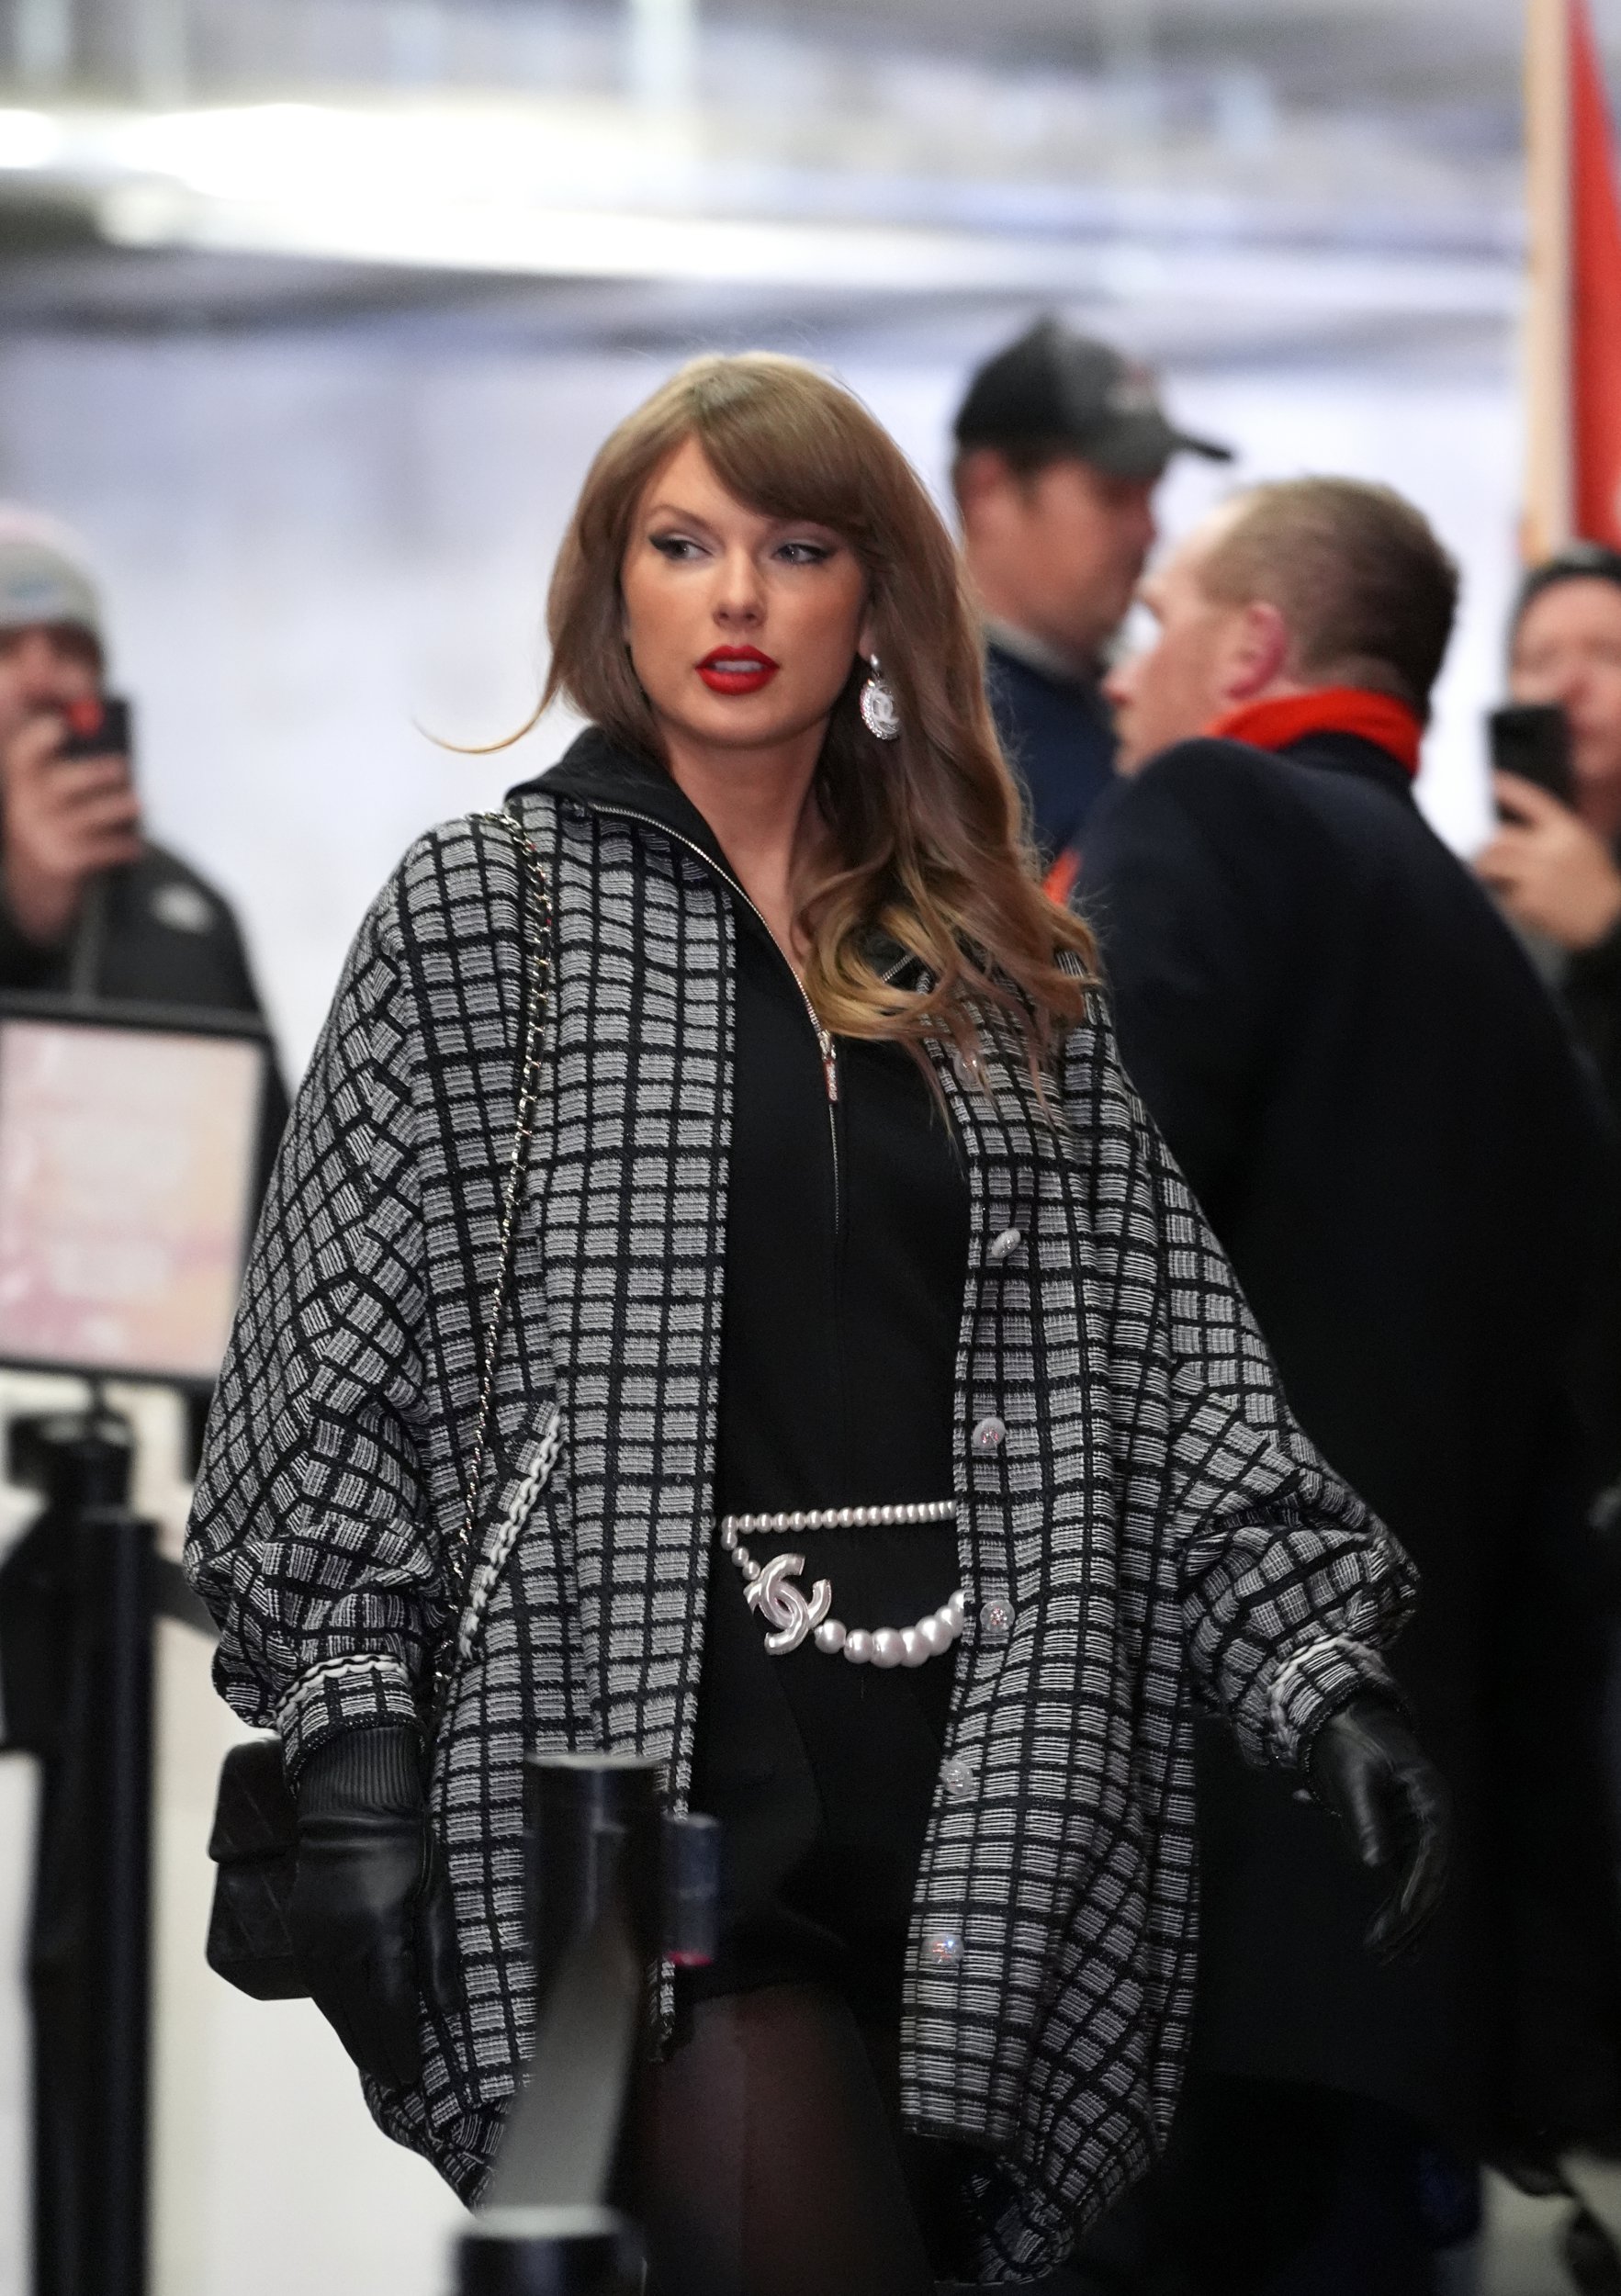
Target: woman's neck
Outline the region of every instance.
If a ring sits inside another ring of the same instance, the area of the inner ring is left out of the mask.
[[[667,764],[672,779],[703,815],[742,887],[795,971],[801,971],[806,950],[794,930],[794,919],[827,837],[812,791],[824,728],[817,727],[793,742],[762,753],[720,750],[686,742],[667,729]]]

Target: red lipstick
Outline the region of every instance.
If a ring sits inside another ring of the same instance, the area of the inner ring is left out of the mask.
[[[718,647],[696,665],[698,674],[711,691],[726,695],[747,695],[761,691],[778,672],[781,665],[759,648],[746,644]]]

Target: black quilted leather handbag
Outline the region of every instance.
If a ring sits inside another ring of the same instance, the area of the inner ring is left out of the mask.
[[[206,1952],[209,1966],[239,1989],[260,2000],[302,1998],[309,1991],[292,1943],[287,1919],[297,1861],[297,1810],[284,1773],[280,1737],[266,1732],[231,1749],[222,1763],[208,1851],[217,1870]],[[465,1591],[470,1569],[472,1532],[481,1485],[496,1357],[504,1323],[535,1101],[550,955],[550,907],[541,858],[516,816],[504,811],[481,817],[502,827],[514,845],[532,913],[526,944],[530,962],[516,1126],[508,1168],[497,1275],[488,1324],[481,1393],[465,1511],[450,1573],[451,1583]],[[440,1663],[439,1709],[443,1709],[455,1624]],[[453,1623],[462,1605],[452,1605]]]
[[[284,1773],[280,1739],[266,1732],[230,1750],[222,1764],[208,1854],[218,1869],[207,1943],[208,1964],[239,1989],[261,2000],[303,1998],[309,1990],[291,1942],[287,1920],[296,1859],[298,1815]]]

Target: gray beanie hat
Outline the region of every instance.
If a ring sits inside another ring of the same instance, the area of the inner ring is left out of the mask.
[[[43,514],[15,505],[0,503],[0,631],[43,624],[72,623],[85,628],[101,645],[105,642],[98,592],[87,568],[83,546],[70,529]]]

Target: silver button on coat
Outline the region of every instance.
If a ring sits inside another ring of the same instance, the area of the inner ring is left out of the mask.
[[[981,1614],[981,1631],[985,1639],[991,1642],[1004,1642],[1010,1637],[1017,1615],[1008,1603],[999,1598],[994,1598],[985,1604]]]
[[[992,1262],[1000,1263],[1018,1250],[1023,1241],[1021,1231],[1016,1227],[1010,1227],[1002,1231],[992,1240],[987,1248],[987,1256]]]
[[[949,1795],[960,1797],[971,1792],[975,1785],[975,1772],[973,1764],[963,1758],[956,1757],[946,1761],[942,1765],[940,1775],[942,1787]]]
[[[1005,1423],[993,1413],[981,1418],[974,1426],[971,1435],[972,1447],[976,1453],[988,1454],[996,1451],[1003,1442],[1007,1432]]]
[[[937,1967],[950,1967],[961,1962],[963,1949],[961,1938],[952,1931],[936,1933],[926,1941],[925,1953],[927,1960]]]

